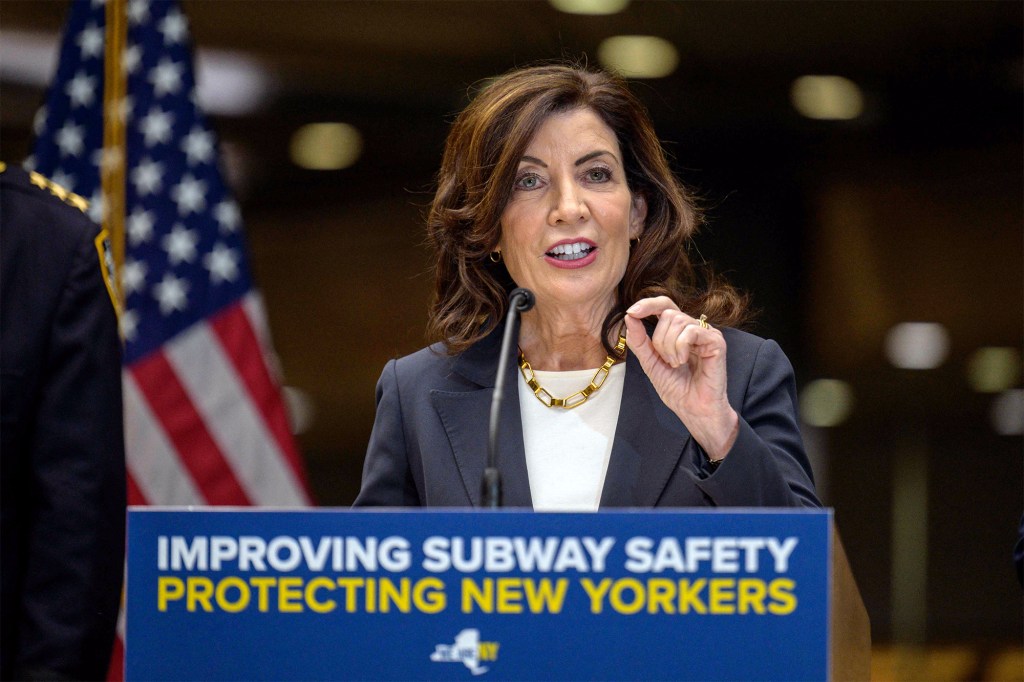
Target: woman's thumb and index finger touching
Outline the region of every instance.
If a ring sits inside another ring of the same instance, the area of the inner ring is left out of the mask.
[[[645,371],[649,371],[661,358],[655,350],[644,326],[642,320],[648,317],[658,317],[667,310],[679,310],[678,306],[667,296],[660,296],[641,299],[627,309],[625,320],[627,335],[627,345],[637,357]]]

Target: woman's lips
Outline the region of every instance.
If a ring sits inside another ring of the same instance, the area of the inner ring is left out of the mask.
[[[577,239],[575,240],[564,240],[552,246],[544,255],[544,259],[551,264],[559,268],[572,269],[584,267],[596,260],[597,245],[586,239]]]

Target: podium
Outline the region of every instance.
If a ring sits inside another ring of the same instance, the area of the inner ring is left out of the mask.
[[[869,679],[870,633],[866,615],[829,510],[634,510],[574,514],[525,511],[164,509],[129,509],[125,644],[127,679],[282,680],[570,679],[615,680]]]

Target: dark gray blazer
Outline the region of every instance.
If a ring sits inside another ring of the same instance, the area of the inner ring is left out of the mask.
[[[740,432],[732,451],[715,472],[709,474],[704,453],[677,416],[661,400],[634,355],[629,351],[620,411],[600,507],[645,507],[743,506],[750,507],[819,506],[797,422],[795,381],[791,364],[775,342],[728,328],[722,330],[727,342],[728,399],[740,416]],[[482,476],[486,464],[489,414],[502,331],[501,327],[460,355],[451,358],[437,345],[387,363],[376,388],[377,412],[364,466],[362,486],[354,506],[480,506]],[[524,449],[519,402],[511,396],[503,402],[498,463],[504,486],[504,506],[532,507]],[[518,386],[518,365],[509,361],[505,387]]]

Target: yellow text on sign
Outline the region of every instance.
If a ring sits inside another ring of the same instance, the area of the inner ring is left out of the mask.
[[[448,604],[443,581],[429,576],[418,580],[363,577],[317,577],[307,580],[300,577],[276,577],[256,576],[245,579],[233,576],[213,580],[205,576],[159,576],[157,586],[157,608],[164,613],[173,605],[182,606],[189,612],[203,611],[236,613],[252,608],[261,612],[299,613],[303,612],[330,613],[340,608],[348,613],[364,612],[369,613],[396,611],[406,613],[414,611],[431,614],[443,611]]]
[[[597,582],[583,577],[580,582],[590,600],[591,613],[602,613],[606,607],[617,613],[629,615],[644,611],[648,613],[729,615],[734,614],[759,614],[788,615],[796,609],[797,599],[794,593],[796,583],[787,577],[767,581],[757,578],[714,578],[684,579],[652,578],[645,580],[633,578],[604,578]]]
[[[469,578],[462,579],[462,613],[480,612],[485,613],[514,614],[526,612],[533,613],[561,613],[569,581],[565,578],[554,579],[546,578],[536,579],[530,578],[505,577],[501,578],[486,578],[479,581]]]

